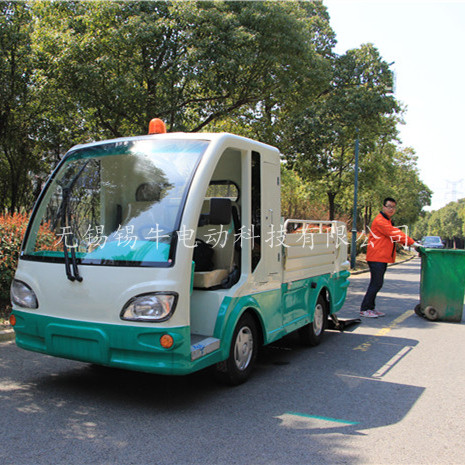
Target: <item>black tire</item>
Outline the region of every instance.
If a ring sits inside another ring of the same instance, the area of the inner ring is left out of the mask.
[[[426,318],[432,321],[434,321],[438,319],[439,315],[437,311],[434,307],[430,306],[427,306],[424,311]]]
[[[232,339],[228,358],[223,362],[216,364],[216,376],[222,382],[234,386],[244,383],[250,376],[253,370],[256,360],[258,351],[258,333],[255,320],[251,315],[246,313],[240,319],[235,328]]]
[[[418,316],[423,317],[425,316],[421,308],[421,305],[419,304],[417,304],[414,309],[415,312]]]
[[[322,294],[320,294],[317,300],[314,311],[313,321],[301,328],[298,331],[301,342],[308,346],[316,346],[320,344],[323,338],[325,330],[327,326],[328,310],[328,303]]]

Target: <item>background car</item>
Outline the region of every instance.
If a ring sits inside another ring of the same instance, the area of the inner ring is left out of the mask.
[[[424,236],[421,241],[421,245],[426,248],[437,248],[441,249],[444,248],[444,244],[440,236]]]

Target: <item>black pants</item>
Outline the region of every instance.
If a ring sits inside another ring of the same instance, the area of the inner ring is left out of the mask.
[[[383,285],[384,277],[387,267],[387,263],[379,262],[367,262],[369,266],[370,270],[371,279],[367,290],[364,298],[361,305],[361,311],[371,310],[375,310],[375,301],[377,294]]]

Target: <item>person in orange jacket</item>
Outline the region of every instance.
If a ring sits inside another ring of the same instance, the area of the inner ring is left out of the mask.
[[[401,243],[409,247],[417,243],[393,225],[391,218],[394,214],[396,210],[396,202],[394,198],[389,197],[384,200],[382,209],[372,222],[368,239],[366,258],[370,271],[370,282],[360,308],[360,315],[364,317],[375,318],[386,315],[375,309],[375,300],[378,293],[381,289],[383,285],[384,277],[388,263],[394,263],[396,255],[396,243]]]

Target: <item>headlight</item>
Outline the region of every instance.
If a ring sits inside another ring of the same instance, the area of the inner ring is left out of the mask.
[[[137,296],[128,301],[121,312],[120,317],[123,320],[138,321],[159,322],[167,320],[171,317],[175,309],[178,295],[175,293],[150,293]]]
[[[38,308],[38,301],[36,296],[34,292],[28,285],[21,281],[14,279],[11,286],[10,291],[10,297],[13,305],[16,305],[20,307],[34,309]]]

